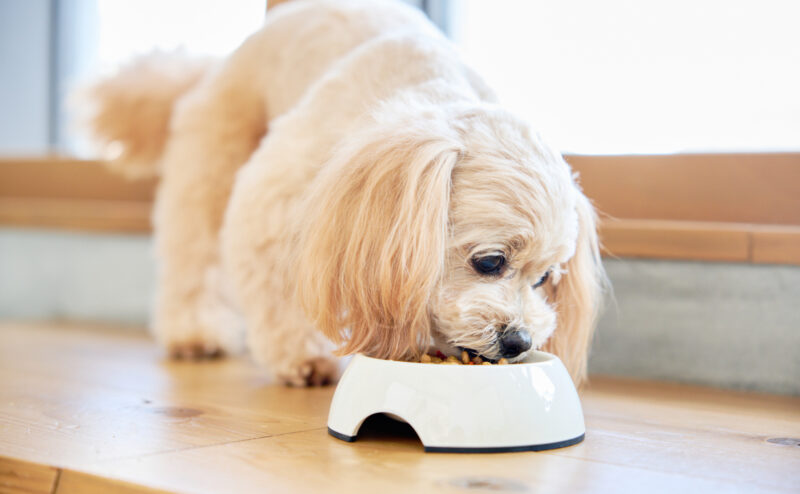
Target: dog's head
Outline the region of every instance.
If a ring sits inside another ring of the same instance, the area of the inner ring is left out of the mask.
[[[299,293],[311,317],[332,340],[343,345],[340,353],[362,352],[382,358],[413,358],[433,344],[446,353],[455,354],[465,349],[490,359],[521,360],[530,349],[543,347],[561,356],[577,382],[585,376],[586,357],[599,300],[603,274],[599,259],[594,212],[560,155],[550,150],[518,120],[494,106],[426,108],[412,113],[406,104],[378,113],[369,129],[347,140],[316,178],[302,229],[297,261]]]

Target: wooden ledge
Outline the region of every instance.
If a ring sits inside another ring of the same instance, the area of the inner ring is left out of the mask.
[[[0,159],[0,225],[18,227],[51,228],[85,231],[143,233],[150,232],[150,213],[156,185],[156,180],[128,181],[108,171],[100,162],[52,157],[37,158]]]
[[[131,181],[112,173],[100,161],[72,159],[55,156],[35,158],[0,158],[0,198],[12,197],[17,198],[85,200],[103,200],[145,202],[152,202],[154,196],[156,180]]]
[[[150,202],[109,200],[63,199],[0,197],[0,225],[16,227],[31,227],[86,231],[126,233],[146,233],[150,231],[150,213],[152,205]]]
[[[566,158],[581,175],[585,190],[601,210],[619,218],[602,221],[601,232],[606,256],[789,264],[800,265],[800,181],[800,153],[769,155],[711,155],[606,157],[572,156]],[[130,182],[109,172],[99,162],[58,158],[0,159],[0,226],[48,228],[101,232],[150,233],[150,214],[156,181]],[[689,182],[692,169],[700,170]],[[679,185],[681,175],[688,186]],[[749,196],[739,196],[749,187]],[[781,185],[770,189],[770,183]]]
[[[735,223],[624,219],[603,221],[600,230],[605,254],[618,257],[627,257],[765,263],[791,264],[800,265],[800,226],[742,224]]]
[[[579,175],[582,186],[600,211],[617,218],[646,219],[666,219],[686,221],[765,224],[800,225],[800,153],[735,153],[731,154],[699,154],[592,156],[573,155],[564,157]]]

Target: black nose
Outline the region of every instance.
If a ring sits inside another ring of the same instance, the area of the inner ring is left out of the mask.
[[[499,344],[502,357],[509,358],[513,358],[530,349],[532,344],[530,334],[526,331],[522,331],[509,328],[500,336]]]

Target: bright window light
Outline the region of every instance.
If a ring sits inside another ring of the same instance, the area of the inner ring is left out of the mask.
[[[668,2],[647,2],[632,0],[528,0],[460,0],[451,2],[450,32],[469,60],[496,89],[502,102],[525,118],[564,152],[608,154],[623,153],[723,152],[800,150],[800,3],[795,0],[672,0]]]
[[[133,58],[155,51],[169,52],[178,51],[191,55],[224,57],[233,51],[250,35],[263,25],[267,4],[265,0],[142,0],[132,1],[110,0],[87,0],[80,2],[66,2],[61,11],[61,45],[59,49],[59,97],[64,103],[74,88],[84,85],[102,75],[109,74]],[[85,136],[76,132],[69,112],[65,108],[57,117],[58,129],[57,150],[65,154],[86,157],[93,156],[92,148]]]
[[[116,65],[129,59],[132,55],[146,53],[155,49],[167,51],[181,49],[191,54],[223,56],[231,52],[247,37],[262,25],[266,9],[266,0],[238,0],[234,1],[214,0],[138,0],[134,2],[125,2],[117,0],[97,0],[98,27],[97,52],[97,64],[103,68]]]

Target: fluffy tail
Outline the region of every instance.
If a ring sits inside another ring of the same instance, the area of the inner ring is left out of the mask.
[[[134,60],[109,77],[100,80],[77,93],[77,102],[84,114],[83,124],[110,169],[132,179],[153,177],[159,174],[162,155],[168,135],[171,116],[176,101],[199,81],[214,62],[208,59],[193,59],[177,54],[153,53]]]

